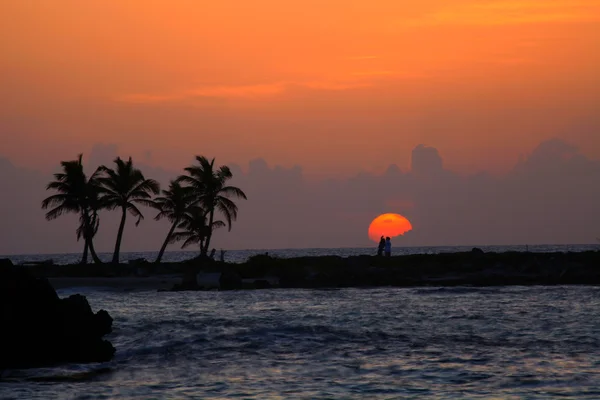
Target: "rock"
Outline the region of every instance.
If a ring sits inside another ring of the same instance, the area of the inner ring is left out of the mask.
[[[238,274],[233,271],[224,271],[221,275],[219,281],[221,290],[233,290],[242,289],[242,279]]]
[[[257,289],[267,289],[272,287],[272,286],[268,280],[264,279],[259,279],[254,281],[254,288]]]
[[[214,289],[220,289],[220,283],[221,273],[219,272],[209,273],[201,272],[196,275],[196,281],[198,288],[207,289],[207,290]]]
[[[94,315],[86,298],[80,295],[74,295],[61,300],[46,278],[38,279],[29,274],[24,267],[13,266],[10,260],[2,259],[0,263],[0,336],[0,369],[37,367],[68,363],[107,362],[114,356],[115,350],[111,343],[101,338],[112,331],[112,319],[106,311],[101,310]]]

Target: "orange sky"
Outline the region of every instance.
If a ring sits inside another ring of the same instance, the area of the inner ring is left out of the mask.
[[[152,162],[170,168],[185,166],[194,154],[214,155],[224,162],[243,163],[260,156],[277,165],[301,164],[308,174],[349,174],[361,169],[379,170],[394,162],[406,170],[412,148],[421,142],[439,148],[448,167],[462,171],[484,170],[501,171],[513,165],[518,156],[548,137],[568,138],[590,156],[600,158],[600,0],[298,0],[209,1],[195,0],[1,0],[0,9],[0,154],[19,164],[48,169],[99,142],[119,144],[120,150],[139,158],[150,151]]]

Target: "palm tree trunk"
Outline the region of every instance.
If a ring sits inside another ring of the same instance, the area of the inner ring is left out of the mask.
[[[93,232],[94,228],[91,225],[89,214],[86,213],[84,217],[85,227],[84,234],[86,243],[86,247],[85,251],[89,250],[90,253],[94,262],[94,263],[101,264],[102,262],[98,256],[95,250],[93,243],[93,238],[94,234]],[[87,254],[86,256],[85,255],[87,261]]]
[[[84,234],[84,249],[81,261],[80,260],[80,264],[85,265],[88,263],[88,250],[89,246],[88,241],[87,234]],[[88,228],[83,228],[86,229]]]
[[[204,246],[202,255],[207,255],[208,253],[208,248],[209,248],[212,235],[213,228],[214,214],[214,206],[210,211],[209,221],[208,228],[208,232]]]
[[[168,233],[156,259],[155,263],[159,263],[161,260],[168,244],[173,233],[175,229],[179,222],[179,219],[176,219],[172,225]]]
[[[126,212],[127,211],[125,207],[122,207],[122,218],[120,223],[116,241],[115,248],[113,255],[112,262],[114,264],[118,264],[119,262],[120,245],[121,245],[122,238],[127,215]]]
[[[98,256],[95,250],[93,243],[93,239],[91,235],[90,236],[89,241],[88,246],[89,244],[90,255],[91,253],[92,258],[96,264],[102,264],[102,261]]]

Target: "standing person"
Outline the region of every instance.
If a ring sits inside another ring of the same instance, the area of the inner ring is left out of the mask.
[[[381,236],[380,241],[378,247],[377,255],[380,256],[382,256],[384,251],[385,245],[385,241],[384,236]]]
[[[391,241],[390,237],[386,237],[385,242],[385,255],[386,257],[390,257],[391,255]]]

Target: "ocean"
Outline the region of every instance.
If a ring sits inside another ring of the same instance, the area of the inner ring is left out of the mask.
[[[232,398],[257,399],[313,399],[317,398],[370,399],[494,399],[544,399],[561,398],[600,399],[600,286],[494,287],[335,289],[329,290],[297,289],[209,292],[124,292],[106,288],[75,288],[58,290],[61,298],[77,293],[87,296],[93,310],[106,309],[114,319],[113,332],[107,337],[118,350],[113,361],[97,364],[76,364],[52,368],[4,371],[0,376],[0,399],[215,399]],[[269,254],[283,256],[336,254],[341,255],[372,254],[374,249],[306,249],[302,250],[269,250]],[[570,251],[597,250],[597,245],[584,246],[529,246],[529,251]],[[434,252],[471,250],[466,248],[445,248],[395,249],[409,252]],[[226,257],[237,262],[265,251],[231,252]],[[79,255],[51,255],[56,262],[77,262]],[[168,253],[169,260],[190,258],[194,253]],[[482,248],[487,251],[525,250],[522,247]],[[128,253],[127,258],[153,257],[153,253]],[[15,262],[32,260],[32,256],[11,257]]]
[[[574,245],[528,245],[486,246],[435,246],[411,247],[394,247],[391,255],[416,254],[432,254],[446,252],[457,252],[470,251],[473,247],[477,247],[487,252],[527,251],[536,252],[564,252],[571,251],[576,252],[592,250],[600,250],[600,244],[576,244]],[[344,257],[362,255],[375,255],[377,250],[375,246],[364,248],[357,247],[347,248],[311,248],[287,249],[226,250],[224,261],[238,263],[246,261],[250,256],[267,253],[272,256],[287,258],[294,257],[335,255]],[[57,264],[75,264],[81,260],[81,253],[66,253],[62,254],[36,254],[0,256],[0,258],[9,258],[16,264],[35,261],[53,260]],[[199,252],[187,251],[167,251],[162,258],[164,262],[177,262],[186,260],[197,256]],[[122,262],[138,259],[145,259],[152,262],[156,259],[158,252],[148,251],[146,252],[122,252],[120,256]],[[113,253],[99,253],[99,257],[106,262],[110,262]],[[219,258],[221,252],[217,251],[215,257]]]
[[[353,399],[505,399],[600,398],[600,287],[537,287],[493,287],[343,289],[335,290],[272,290],[209,292],[121,292],[80,288],[59,291],[60,297],[79,292],[87,296],[94,310],[107,309],[114,318],[114,331],[108,337],[117,348],[115,359],[107,363],[4,372],[0,380],[0,399],[214,399],[233,398],[256,399],[311,399],[320,398]]]

